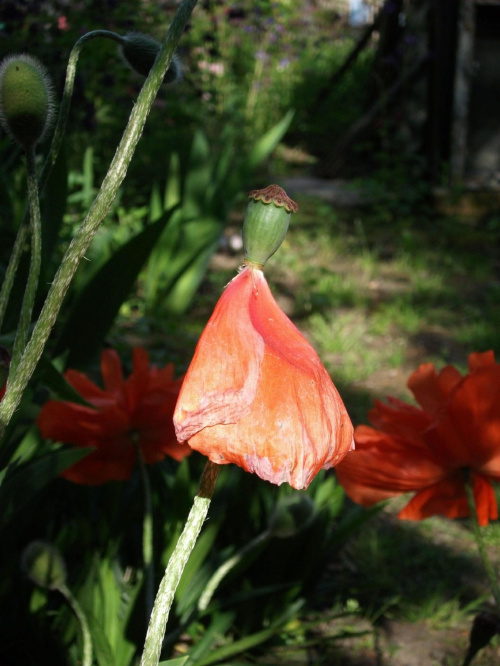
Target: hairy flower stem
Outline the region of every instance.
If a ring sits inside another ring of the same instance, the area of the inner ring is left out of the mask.
[[[499,612],[500,612],[500,588],[497,577],[492,564],[488,556],[480,526],[478,521],[476,504],[472,484],[469,478],[465,479],[465,487],[473,531],[479,554],[481,558],[488,577],[493,595]]]
[[[159,662],[166,626],[175,593],[185,566],[194,547],[208,512],[212,495],[214,491],[220,467],[210,461],[207,461],[194,502],[181,535],[171,556],[157,594],[145,641],[144,649],[140,664],[142,666],[157,666]]]
[[[182,0],[175,15],[152,68],[139,94],[128,123],[110,166],[95,200],[82,224],[72,241],[57,272],[37,323],[16,372],[9,381],[7,390],[0,404],[0,437],[2,437],[43,352],[69,286],[78,266],[95,234],[116,196],[119,188],[124,179],[131,160],[142,133],[146,119],[187,22],[198,0]]]
[[[153,522],[152,501],[151,486],[148,472],[139,445],[137,445],[137,452],[140,470],[144,493],[144,509],[143,532],[142,544],[143,546],[143,564],[145,572],[145,598],[146,622],[148,622],[153,608],[154,598],[154,576],[153,553]]]
[[[82,666],[92,666],[92,641],[91,634],[86,616],[79,603],[66,585],[62,584],[56,588],[65,598],[68,602],[76,616],[82,632],[83,643]]]
[[[9,261],[0,291],[0,331],[2,326],[10,295],[20,261],[29,232],[29,225],[23,222],[20,227],[10,256]]]
[[[25,348],[31,321],[32,312],[36,296],[40,272],[42,247],[41,242],[41,221],[34,149],[30,148],[26,152],[27,182],[30,219],[31,241],[31,252],[29,273],[23,300],[19,322],[14,343],[9,375],[13,375],[15,372]]]
[[[105,37],[121,43],[124,38],[115,33],[104,30],[96,30],[82,36],[75,44],[70,54],[67,66],[65,84],[57,121],[49,151],[39,176],[38,185],[38,193],[44,189],[59,154],[69,114],[74,85],[77,63],[83,46],[92,39],[99,37]],[[2,325],[16,273],[18,269],[24,246],[28,236],[29,230],[30,204],[20,226],[2,285],[0,291],[0,330]]]

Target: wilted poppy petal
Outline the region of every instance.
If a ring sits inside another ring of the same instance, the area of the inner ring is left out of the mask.
[[[146,392],[149,391],[150,375],[151,369],[149,367],[149,355],[147,351],[142,348],[136,347],[133,351],[133,371],[127,379],[124,388],[127,404],[127,409],[130,413],[134,411]]]
[[[356,451],[348,455],[337,468],[338,479],[352,499],[367,506],[395,494],[413,490],[416,494],[399,514],[401,518],[419,520],[437,513],[452,518],[468,516],[469,512],[463,477],[464,472],[471,474],[479,522],[482,526],[499,516],[491,480],[500,480],[500,366],[496,363],[492,351],[480,354],[471,354],[469,358],[470,373],[463,377],[449,365],[438,374],[430,363],[422,366],[410,377],[408,384],[422,406],[420,423],[414,408],[392,398],[386,407],[379,402],[370,414],[371,419],[381,430],[360,426],[355,431]],[[429,426],[422,428],[425,418],[429,419]]]
[[[305,488],[319,470],[335,465],[352,446],[352,426],[339,395],[313,348],[277,305],[260,270],[246,269],[227,287],[201,337],[194,358],[182,387],[174,417],[178,440],[189,439],[190,446],[207,456],[214,462],[223,464],[232,462],[276,484],[287,482],[295,488]],[[246,384],[241,370],[246,368],[250,374]]]
[[[146,464],[153,464],[159,462],[164,459],[167,455],[175,460],[180,461],[192,453],[191,448],[186,444],[182,444],[177,441],[171,417],[170,418],[170,429],[166,431],[162,438],[158,438],[158,431],[141,433],[140,446],[143,459]]]
[[[96,410],[75,403],[52,401],[48,401],[37,418],[37,424],[43,437],[79,446],[95,446],[99,444],[100,440],[110,435],[118,433],[126,433],[129,429],[129,421],[127,415],[118,408],[113,407],[103,411]]]
[[[419,520],[435,515],[442,515],[452,519],[468,517],[470,513],[462,474],[459,470],[455,476],[442,481],[417,493],[398,515],[400,519]],[[473,485],[478,521],[481,526],[487,525],[489,521],[498,518],[498,512],[493,489],[490,483],[479,475],[473,475]]]
[[[406,506],[398,515],[399,519],[420,520],[435,515],[442,515],[451,518],[458,518],[468,516],[469,514],[468,506],[464,488],[464,481],[458,474],[455,477],[442,480],[438,483],[422,490],[415,495]]]
[[[458,384],[462,378],[459,372],[451,366],[447,366],[438,374],[432,364],[428,363],[420,366],[409,378],[407,384],[418,402],[426,413],[434,418],[441,410],[447,398],[452,391]]]
[[[64,472],[63,476],[76,483],[97,484],[112,480],[123,480],[130,476],[137,454],[137,445],[141,450],[141,455],[146,463],[158,462],[168,455],[180,460],[191,452],[190,447],[177,444],[172,418],[181,380],[173,380],[173,365],[162,370],[148,369],[149,357],[145,350],[135,349],[134,354],[134,371],[128,381],[124,383],[119,356],[112,350],[103,351],[101,366],[106,387],[104,391],[88,380],[83,374],[70,370],[65,375],[97,409],[74,403],[50,401],[44,405],[37,419],[37,423],[44,437],[81,447],[92,447],[96,450]]]
[[[355,450],[347,455],[336,468],[337,477],[349,497],[354,501],[365,506],[370,506],[381,500],[412,491],[418,491],[443,478],[445,473],[423,442],[419,445],[386,434],[367,426],[357,426],[354,432]]]
[[[64,376],[67,382],[88,402],[96,406],[106,405],[113,401],[109,395],[82,373],[75,370],[70,369],[65,372]]]
[[[421,435],[429,426],[431,422],[431,418],[424,412],[418,408],[403,402],[395,398],[389,398],[389,404],[387,404],[375,399],[374,407],[368,414],[370,422],[377,428],[390,435],[407,439],[413,442],[417,445],[421,440]]]
[[[495,359],[494,352],[490,350],[490,351],[480,353],[480,352],[471,353],[468,358],[468,362],[469,370],[471,373],[482,368],[491,366],[495,365]]]
[[[174,417],[178,441],[188,440],[201,429],[218,424],[234,423],[247,413],[256,395],[260,367],[264,352],[264,342],[253,328],[249,319],[249,301],[253,296],[255,285],[251,271],[245,270],[228,284],[202,334],[182,386]]]
[[[488,524],[489,520],[498,520],[498,508],[494,490],[489,480],[481,475],[473,473],[471,476],[473,484],[474,497],[479,525],[484,526]]]
[[[444,465],[453,461],[454,467],[467,467],[488,475],[500,478],[500,366],[496,364],[481,367],[464,378],[454,392],[437,424],[428,434],[427,438]]]
[[[125,399],[123,387],[124,383],[123,373],[120,359],[117,353],[114,349],[104,349],[101,355],[101,370],[105,389],[107,393],[113,395],[123,409],[125,406]]]
[[[90,485],[96,485],[112,481],[119,481],[129,479],[137,456],[135,448],[125,436],[106,440],[106,446],[100,445],[96,450],[60,474],[62,477],[75,483]]]

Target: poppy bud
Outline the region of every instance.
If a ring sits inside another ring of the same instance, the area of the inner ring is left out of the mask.
[[[129,66],[140,75],[147,77],[155,61],[157,55],[161,47],[160,43],[148,36],[138,33],[131,33],[122,38],[121,44],[121,52],[124,59]],[[164,78],[164,83],[176,83],[182,76],[182,67],[179,59],[174,55]]]
[[[297,204],[287,196],[285,191],[277,185],[271,185],[261,190],[253,190],[247,195],[250,199],[247,209],[243,226],[243,240],[245,260],[262,267],[281,245],[287,232],[290,218],[292,212],[297,212],[298,208]]]
[[[269,530],[272,535],[279,538],[285,538],[294,536],[310,525],[316,513],[314,501],[308,495],[300,493],[293,493],[295,494],[286,496],[278,502],[270,518]]]
[[[58,550],[49,544],[42,541],[32,541],[25,549],[22,556],[22,568],[31,580],[40,587],[52,590],[59,589],[65,585],[66,581],[66,569],[64,561]]]
[[[53,88],[45,68],[38,60],[26,54],[21,54],[7,57],[0,66],[0,122],[6,131],[20,144],[26,149],[32,148],[41,140],[52,120],[54,107]]]

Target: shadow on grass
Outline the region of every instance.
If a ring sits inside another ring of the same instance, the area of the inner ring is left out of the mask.
[[[377,622],[379,618],[444,620],[452,611],[452,605],[445,609],[443,605],[453,601],[458,602],[457,607],[470,604],[488,595],[487,580],[471,536],[465,522],[434,518],[418,523],[402,520],[384,510],[370,521],[347,543],[337,564],[331,568],[323,583],[329,591],[329,595],[347,603],[355,601],[373,621]],[[400,504],[404,501],[394,500]]]

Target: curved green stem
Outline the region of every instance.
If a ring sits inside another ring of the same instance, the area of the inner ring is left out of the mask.
[[[145,597],[146,619],[148,621],[153,607],[154,599],[154,577],[153,554],[153,526],[152,503],[151,486],[148,472],[139,445],[137,445],[137,452],[140,470],[144,493],[144,509],[143,532],[142,544],[143,548],[143,564],[145,572]]]
[[[166,625],[177,588],[185,566],[194,547],[208,512],[210,503],[215,487],[220,467],[212,462],[207,461],[196,496],[182,533],[171,556],[157,594],[145,641],[144,649],[140,664],[142,666],[158,666]]]
[[[18,267],[23,253],[25,244],[29,233],[29,225],[23,222],[19,228],[11,254],[2,285],[0,289],[0,330],[2,326],[5,314]]]
[[[480,526],[478,521],[477,510],[472,483],[468,474],[465,483],[465,487],[473,531],[479,553],[486,571],[497,607],[500,613],[500,588],[497,576],[495,572],[492,564],[488,556]]]
[[[66,585],[61,585],[56,588],[61,592],[70,605],[78,620],[82,632],[83,644],[82,666],[92,666],[92,640],[87,618],[82,608],[74,596]]]
[[[10,368],[10,374],[15,372],[25,348],[31,321],[32,313],[37,291],[40,272],[42,247],[41,246],[41,222],[38,189],[34,149],[26,150],[27,181],[30,219],[31,243],[31,253],[29,273],[22,305],[20,317],[13,348],[12,358]]]
[[[119,145],[98,194],[81,226],[72,241],[57,272],[35,328],[15,374],[9,382],[7,390],[0,404],[0,438],[3,433],[21,399],[22,394],[42,354],[73,276],[92,239],[113,202],[124,179],[131,160],[142,133],[146,119],[170,63],[180,38],[197,0],[182,0],[160,49],[155,62],[140,92]]]
[[[77,64],[82,50],[86,43],[96,38],[103,37],[108,38],[121,43],[124,38],[113,32],[105,30],[96,30],[88,33],[79,38],[73,47],[69,56],[62,99],[57,121],[54,131],[50,149],[42,169],[40,176],[40,190],[44,187],[50,175],[50,173],[57,159],[62,143],[68,118],[74,88],[74,84]]]
[[[203,611],[207,608],[217,588],[226,575],[244,559],[247,555],[261,546],[272,538],[272,534],[270,530],[266,530],[249,542],[241,549],[220,566],[214,573],[208,582],[198,602],[198,610]]]
[[[38,182],[38,191],[41,192],[44,188],[59,154],[67,123],[74,86],[77,63],[83,46],[92,39],[99,37],[105,37],[121,43],[124,39],[120,35],[106,30],[96,30],[82,36],[75,44],[70,54],[66,71],[66,76],[62,99],[57,121],[49,151],[42,168]],[[28,207],[18,231],[15,243],[9,261],[5,277],[0,290],[0,330],[2,325],[15,277],[20,261],[29,230],[29,221],[30,207]]]

